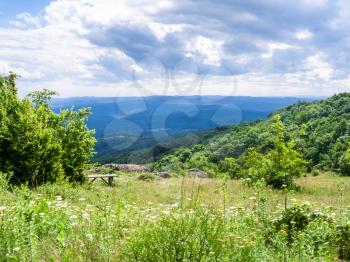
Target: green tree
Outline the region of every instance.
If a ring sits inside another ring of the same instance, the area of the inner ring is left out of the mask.
[[[87,129],[85,124],[87,115],[87,110],[81,110],[77,112],[71,110],[58,114],[53,113],[49,106],[49,102],[52,95],[57,94],[48,90],[37,91],[29,95],[23,100],[18,97],[15,82],[17,76],[12,73],[8,76],[0,78],[0,172],[8,173],[12,174],[10,182],[16,184],[27,183],[32,186],[36,186],[43,183],[49,182],[53,182],[65,177],[71,181],[75,180],[82,181],[82,172],[88,163],[93,153],[94,140],[93,133]]]
[[[274,117],[274,121],[270,127],[274,142],[274,148],[266,154],[261,154],[254,148],[250,148],[243,157],[244,166],[243,167],[243,176],[248,179],[250,184],[254,184],[260,180],[264,180],[269,185],[275,188],[291,187],[293,184],[293,179],[301,174],[304,168],[306,163],[299,151],[295,149],[295,143],[292,141],[285,143],[285,127],[282,122],[279,114]]]
[[[348,145],[346,150],[341,157],[339,162],[339,168],[340,172],[342,175],[349,176],[350,174],[350,142],[348,142]]]

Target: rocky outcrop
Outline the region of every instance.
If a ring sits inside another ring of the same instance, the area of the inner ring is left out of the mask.
[[[155,173],[156,176],[162,178],[170,178],[171,176],[171,174],[167,172],[159,172]]]
[[[109,163],[111,164],[107,164],[103,165],[104,167],[111,168],[115,170],[129,172],[134,172],[139,173],[146,172],[150,172],[150,169],[147,167],[142,165],[130,164],[119,164]]]
[[[189,175],[192,176],[198,177],[201,178],[208,178],[208,174],[205,172],[201,170],[197,169],[189,169],[188,172]]]

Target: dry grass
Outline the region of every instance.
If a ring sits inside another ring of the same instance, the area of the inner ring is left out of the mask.
[[[257,189],[247,187],[240,181],[233,180],[225,181],[218,179],[204,179],[187,177],[183,178],[159,179],[150,182],[140,181],[133,177],[129,176],[125,176],[117,179],[115,186],[110,188],[102,184],[94,184],[91,193],[100,191],[107,192],[111,198],[117,199],[121,197],[138,205],[159,204],[170,204],[181,201],[181,198],[192,199],[204,204],[219,207],[226,206],[242,206],[247,207],[252,206],[254,199],[258,194]],[[273,209],[278,205],[284,205],[285,195],[289,201],[298,201],[303,202],[308,201],[316,207],[320,207],[331,206],[335,208],[345,205],[350,202],[350,177],[341,177],[332,175],[327,173],[324,173],[316,177],[311,176],[299,178],[296,182],[300,187],[300,191],[284,192],[269,189],[265,189],[259,192],[268,198],[270,208]],[[338,187],[339,183],[344,183],[347,189],[343,191],[343,198]]]

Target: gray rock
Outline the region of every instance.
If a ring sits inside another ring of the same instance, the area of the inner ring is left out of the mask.
[[[170,178],[171,176],[172,175],[167,172],[158,172],[155,174],[157,177],[164,178]]]
[[[107,164],[103,165],[104,167],[111,168],[115,170],[121,171],[132,172],[141,173],[146,172],[150,172],[150,169],[147,167],[142,165],[130,164],[119,164],[109,163],[111,164]]]
[[[205,172],[201,170],[197,169],[189,169],[188,172],[189,175],[192,176],[198,177],[201,178],[208,178],[208,174]]]

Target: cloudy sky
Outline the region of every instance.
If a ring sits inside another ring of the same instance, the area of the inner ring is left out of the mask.
[[[13,71],[21,75],[19,86],[22,95],[33,90],[44,88],[57,90],[63,96],[186,95],[193,94],[210,95],[297,96],[325,96],[350,89],[350,3],[346,0],[220,0],[158,0],[0,0],[0,74]]]

